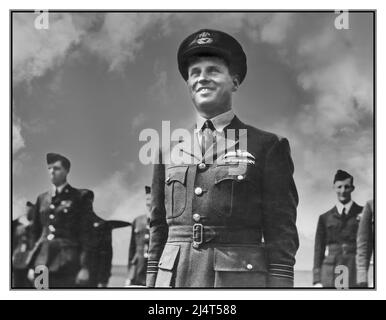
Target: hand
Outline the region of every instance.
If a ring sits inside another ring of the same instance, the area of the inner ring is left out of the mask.
[[[30,282],[33,282],[35,278],[35,271],[33,269],[29,269],[28,272],[27,277]]]
[[[323,288],[323,285],[320,283],[316,283],[312,286],[315,288]]]
[[[126,279],[125,283],[125,287],[127,287],[131,286],[131,279],[129,278],[127,279]]]
[[[84,268],[82,268],[79,272],[76,279],[76,284],[81,285],[82,285],[86,284],[89,280],[89,273],[88,269]]]

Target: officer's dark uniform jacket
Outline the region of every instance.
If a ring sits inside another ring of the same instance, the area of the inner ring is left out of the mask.
[[[131,240],[130,241],[128,264],[129,274],[128,278],[131,280],[131,284],[136,285],[146,286],[146,276],[148,256],[149,244],[150,233],[149,228],[149,219],[147,215],[141,215],[134,220],[132,226]]]
[[[28,270],[29,253],[33,246],[34,245],[31,233],[31,223],[28,224],[22,223],[18,219],[12,222],[13,249],[12,254],[12,281],[13,287],[17,288],[26,287],[31,287],[31,283],[29,281],[27,276]]]
[[[293,286],[293,268],[298,247],[298,235],[296,225],[296,211],[298,196],[293,177],[294,168],[287,139],[275,135],[244,124],[236,116],[225,129],[236,129],[235,138],[227,137],[227,150],[220,140],[202,156],[199,146],[194,143],[195,149],[190,151],[182,141],[174,150],[179,147],[186,161],[178,163],[171,156],[171,164],[157,164],[153,167],[151,229],[147,281],[147,286],[166,287],[287,287]],[[233,164],[226,161],[229,150],[239,150],[239,140],[247,138],[247,152],[254,157],[253,163],[247,161]],[[211,165],[207,159],[214,159]]]
[[[356,258],[357,272],[357,283],[368,283],[368,271],[370,264],[371,257],[373,253],[374,233],[374,204],[373,200],[369,200],[366,204],[362,213],[358,229],[357,238],[357,254]]]
[[[315,239],[313,278],[313,283],[322,283],[323,287],[335,288],[335,270],[337,266],[342,265],[348,267],[349,275],[349,287],[356,287],[356,267],[355,263],[356,247],[356,240],[359,221],[359,215],[362,211],[362,207],[353,202],[351,207],[345,218],[340,215],[336,206],[319,217]]]
[[[31,252],[30,263],[32,267],[43,265],[47,266],[51,274],[62,274],[73,275],[74,281],[78,271],[82,268],[90,269],[91,256],[94,249],[95,241],[91,238],[93,234],[92,229],[92,224],[93,210],[92,205],[94,196],[92,191],[84,189],[76,189],[67,184],[63,189],[61,193],[55,196],[50,192],[46,192],[42,194],[37,198],[36,207],[36,214],[33,221],[33,232],[36,242],[35,247]]]
[[[98,285],[107,285],[111,276],[112,260],[113,256],[112,237],[112,229],[107,221],[103,220],[95,214],[94,215],[92,226],[93,233],[92,238],[94,239],[95,245],[96,250],[93,250],[92,258],[92,262],[90,264],[90,280],[89,287],[98,287]]]

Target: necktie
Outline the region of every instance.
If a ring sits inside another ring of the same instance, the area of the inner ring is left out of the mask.
[[[204,156],[205,154],[214,142],[214,138],[213,133],[215,129],[213,124],[212,121],[208,120],[207,120],[202,127],[202,140],[201,147],[202,155]]]
[[[342,214],[341,215],[343,219],[345,219],[347,215],[346,214],[346,208],[344,207],[342,211]]]

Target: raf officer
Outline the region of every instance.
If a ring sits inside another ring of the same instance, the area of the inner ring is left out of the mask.
[[[333,184],[334,189],[337,195],[337,204],[331,209],[320,216],[318,221],[315,239],[313,278],[314,287],[321,287],[336,288],[335,281],[337,274],[340,274],[336,268],[338,266],[343,266],[347,267],[348,272],[348,284],[350,288],[356,286],[356,267],[355,263],[356,251],[356,240],[359,221],[359,215],[362,211],[363,207],[359,206],[352,200],[351,195],[355,188],[353,176],[342,170],[338,170],[334,177]]]
[[[246,56],[239,42],[230,35],[220,31],[203,29],[187,37],[181,44],[177,54],[179,71],[186,82],[197,116],[195,127],[190,130],[191,135],[183,138],[169,150],[161,150],[158,162],[154,167],[152,187],[152,206],[147,285],[152,287],[292,287],[294,278],[293,270],[298,244],[296,221],[298,196],[293,177],[294,168],[287,139],[243,123],[233,112],[232,97],[244,80],[247,70]]]
[[[356,257],[357,275],[357,282],[360,287],[368,287],[368,272],[370,264],[371,257],[373,253],[374,235],[374,200],[369,200],[366,204],[362,213],[358,229],[357,238],[357,253]]]
[[[132,228],[131,238],[129,250],[129,260],[128,264],[129,274],[126,283],[127,286],[132,285],[146,286],[146,276],[148,256],[150,234],[149,229],[149,215],[151,207],[151,186],[145,186],[146,204],[147,214],[139,216],[133,221]]]
[[[95,241],[95,245],[96,249],[93,255],[93,261],[91,267],[90,280],[89,287],[107,288],[111,274],[113,253],[112,238],[112,231],[117,228],[127,227],[131,224],[123,221],[111,220],[105,220],[101,218],[95,214],[93,221],[93,229]]]
[[[70,161],[60,154],[48,153],[47,158],[48,171],[52,186],[50,190],[38,196],[36,203],[36,212],[32,224],[32,230],[35,241],[35,248],[31,251],[30,266],[34,269],[38,266],[45,266],[49,273],[49,288],[65,288],[79,286],[88,286],[90,265],[95,241],[92,237],[93,200],[94,196],[92,191],[83,189],[76,189],[67,182],[67,176],[70,170]]]
[[[23,215],[17,219],[12,222],[13,249],[12,260],[12,273],[13,271],[12,283],[14,288],[31,288],[32,285],[28,278],[28,268],[29,254],[34,244],[32,239],[31,230],[31,222],[34,215],[35,207],[30,201],[26,201],[26,206],[27,212]]]

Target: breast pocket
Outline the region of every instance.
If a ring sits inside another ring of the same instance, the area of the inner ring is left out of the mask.
[[[167,218],[175,218],[179,216],[184,212],[186,205],[187,197],[186,182],[186,178],[188,166],[176,166],[167,168],[166,175],[165,201],[165,205],[167,214]]]
[[[215,249],[214,254],[215,287],[266,287],[267,271],[265,252],[263,247],[255,246],[240,245],[240,246],[219,247]]]
[[[259,202],[257,186],[256,180],[257,176],[253,174],[253,170],[251,166],[247,165],[229,166],[231,165],[219,165],[215,170],[215,183],[211,191],[212,203],[214,204],[213,208],[219,216],[228,217],[234,214],[243,214],[248,215],[248,210],[255,209]]]

